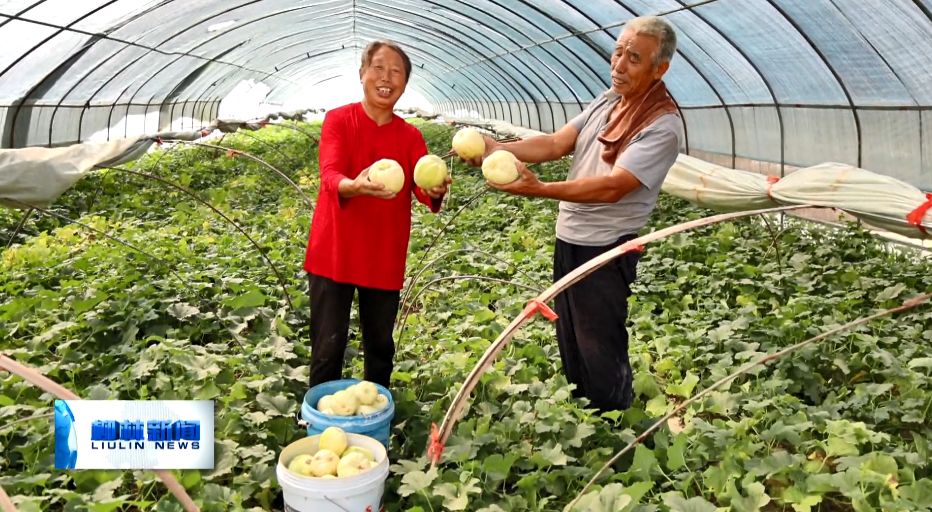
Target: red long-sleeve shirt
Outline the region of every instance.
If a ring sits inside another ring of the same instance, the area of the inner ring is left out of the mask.
[[[403,285],[411,225],[412,194],[435,213],[440,211],[442,199],[432,199],[413,183],[413,169],[418,160],[429,152],[420,130],[396,115],[390,123],[379,127],[367,114],[361,103],[357,102],[328,111],[323,122],[319,153],[320,187],[318,202],[313,216],[304,268],[308,272],[344,283],[386,290],[400,290]],[[404,170],[406,177],[404,188],[391,200],[359,195],[348,199],[339,197],[338,186],[343,178],[354,179],[367,167],[383,157],[397,161]]]

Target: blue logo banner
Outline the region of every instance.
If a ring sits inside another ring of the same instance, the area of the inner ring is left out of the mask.
[[[55,469],[214,469],[214,401],[127,401],[55,400]]]

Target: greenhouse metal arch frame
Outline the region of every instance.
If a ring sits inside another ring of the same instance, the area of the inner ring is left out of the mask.
[[[93,0],[76,6],[60,0],[0,3],[0,28],[11,42],[0,65],[2,147],[55,146],[76,143],[103,131],[108,138],[206,125],[217,115],[221,99],[243,80],[263,81],[272,89],[267,102],[279,105],[333,68],[358,68],[359,51],[369,40],[390,37],[406,47],[415,62],[411,88],[423,94],[439,112],[467,112],[550,133],[569,121],[608,86],[608,62],[616,36],[632,16],[653,14],[663,16],[676,26],[680,43],[666,80],[689,133],[684,151],[723,165],[785,175],[785,167],[813,165],[828,158],[893,176],[925,189],[932,188],[932,93],[921,86],[922,77],[932,75],[932,0],[873,0],[855,3],[826,0],[606,0],[571,2],[480,0],[448,9],[435,0],[338,0],[322,1],[244,0],[187,4],[169,0],[138,2],[127,0]],[[880,37],[892,31],[901,36],[895,43]],[[231,26],[215,29],[211,25],[232,22]]]

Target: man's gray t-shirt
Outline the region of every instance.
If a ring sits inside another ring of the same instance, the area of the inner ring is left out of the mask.
[[[615,203],[572,203],[561,200],[555,235],[563,241],[579,245],[592,246],[610,245],[624,235],[637,233],[647,222],[654,208],[663,182],[669,170],[676,161],[684,136],[679,114],[664,114],[638,134],[616,160],[616,164],[634,174],[642,185]],[[602,144],[597,140],[608,121],[608,116],[620,96],[609,89],[598,97],[582,112],[570,122],[579,132],[569,173],[567,180],[611,174],[613,167],[601,159]]]

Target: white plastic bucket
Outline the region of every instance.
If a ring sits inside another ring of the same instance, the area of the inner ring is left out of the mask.
[[[382,500],[389,471],[389,463],[387,453],[382,443],[372,438],[362,435],[347,433],[348,446],[359,446],[367,449],[375,456],[375,465],[372,469],[352,477],[344,478],[326,479],[300,476],[287,470],[287,464],[296,456],[303,453],[316,453],[319,446],[320,435],[310,436],[294,442],[282,449],[276,469],[278,481],[283,490],[285,512],[380,512],[382,508]]]

